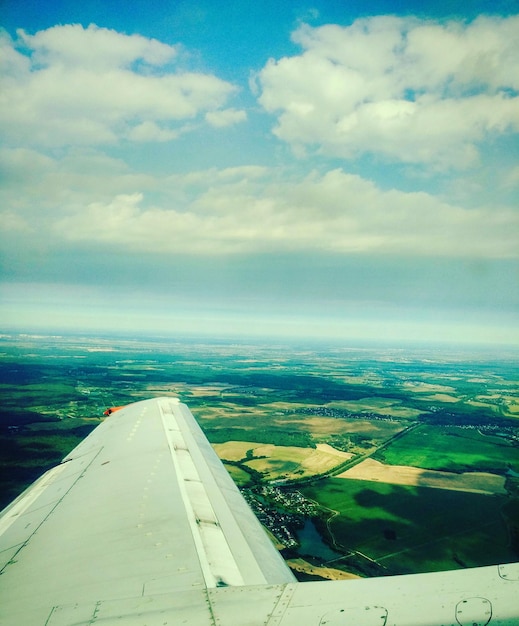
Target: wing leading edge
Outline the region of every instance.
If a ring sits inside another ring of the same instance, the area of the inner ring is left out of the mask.
[[[239,626],[364,625],[424,626],[482,624],[519,625],[519,563],[460,571],[347,581],[297,583],[219,460],[186,405],[173,398],[160,398],[132,404],[111,415],[57,466],[48,472],[0,514],[0,623],[6,626],[64,626],[93,624],[156,625],[174,624]]]

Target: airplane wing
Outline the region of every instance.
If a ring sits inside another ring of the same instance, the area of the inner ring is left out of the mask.
[[[343,625],[360,626],[519,625],[519,563],[448,572],[341,581],[297,582],[241,495],[186,406],[173,397],[140,401],[113,413],[57,466],[50,470],[0,514],[0,623],[4,626],[81,626],[90,624],[156,626],[187,624],[194,626],[328,626]]]

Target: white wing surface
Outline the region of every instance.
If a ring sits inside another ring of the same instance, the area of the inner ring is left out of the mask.
[[[88,624],[157,626],[187,624],[191,626],[332,626],[341,624],[355,626],[519,625],[519,563],[451,572],[347,581],[297,583],[212,449],[187,407],[174,398],[159,398],[133,404],[111,415],[59,464],[41,478],[0,514],[0,625],[5,626],[79,626]]]

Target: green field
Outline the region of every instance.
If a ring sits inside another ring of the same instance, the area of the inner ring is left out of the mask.
[[[508,535],[501,510],[507,498],[419,487],[408,487],[363,481],[328,478],[313,486],[306,486],[301,489],[305,496],[316,500],[323,506],[339,514],[330,518],[329,527],[334,539],[345,551],[352,550],[377,562],[380,573],[391,574],[445,570],[515,561],[517,557],[508,546]]]
[[[234,481],[238,486],[247,485],[250,481],[250,474],[249,474],[239,467],[225,463],[224,464],[226,469],[229,473]]]
[[[496,473],[505,474],[509,468],[519,473],[519,456],[516,447],[501,438],[482,435],[474,429],[452,427],[446,428],[439,428],[422,425],[392,442],[388,447],[378,451],[374,458],[388,464],[395,465],[409,465],[426,469],[441,470],[458,472],[465,471],[490,471]]]

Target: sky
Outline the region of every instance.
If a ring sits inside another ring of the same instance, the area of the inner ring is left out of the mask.
[[[239,337],[304,337],[343,341],[427,341],[519,345],[519,14],[512,0],[389,0],[199,1],[1,0],[0,9],[0,330],[46,329]]]

